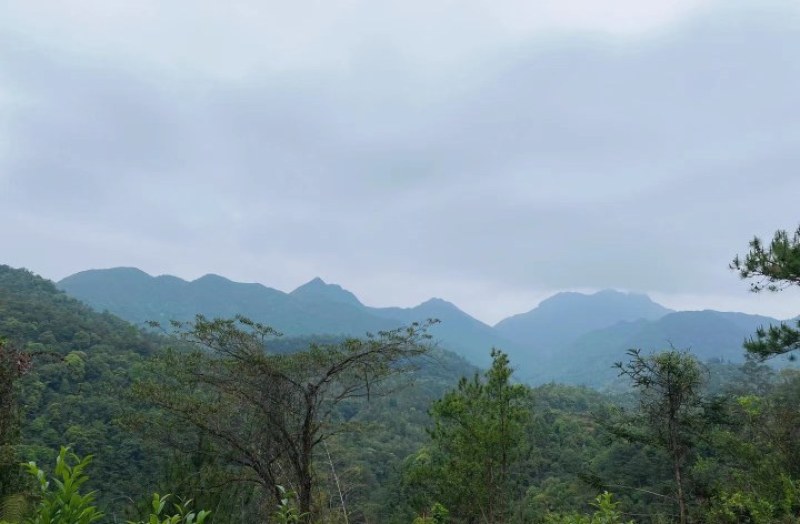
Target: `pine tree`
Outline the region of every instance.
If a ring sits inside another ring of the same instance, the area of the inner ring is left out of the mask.
[[[752,279],[751,292],[759,292],[763,291],[778,292],[793,286],[800,286],[800,226],[791,236],[786,230],[778,230],[769,245],[765,247],[761,239],[755,237],[749,244],[750,250],[743,259],[737,256],[730,265],[731,269],[737,271],[742,279]],[[754,336],[744,342],[744,346],[749,355],[759,360],[764,360],[774,356],[789,353],[800,348],[800,319],[792,324],[786,323],[759,328]]]
[[[469,519],[479,518],[480,522],[494,523],[503,522],[515,490],[513,468],[523,449],[525,426],[530,413],[526,405],[529,390],[526,386],[511,383],[512,370],[507,356],[496,348],[492,353],[493,364],[482,378],[476,373],[472,379],[462,378],[455,390],[450,391],[432,405],[431,414],[435,422],[431,434],[434,445],[443,456],[442,470],[438,473],[445,487],[441,494],[452,498],[448,506],[454,515]]]

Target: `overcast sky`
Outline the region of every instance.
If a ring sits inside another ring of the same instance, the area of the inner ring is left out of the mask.
[[[644,292],[673,308],[742,310],[786,317],[800,313],[800,293],[756,296],[726,266],[753,235],[770,236],[776,228],[795,229],[800,217],[800,1],[713,0],[357,0],[225,1],[16,1],[0,5],[0,261],[56,280],[83,269],[125,266],[192,279],[211,272],[288,291],[317,275],[350,289],[369,305],[413,305],[435,295],[490,323],[530,308],[555,291],[612,288]]]

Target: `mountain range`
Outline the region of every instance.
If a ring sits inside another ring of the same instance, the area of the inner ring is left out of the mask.
[[[466,314],[447,301],[434,298],[412,308],[374,308],[363,305],[356,296],[337,285],[328,283],[316,278],[288,293],[258,284],[234,282],[217,275],[207,275],[190,282],[171,276],[153,276],[134,268],[115,268],[104,270],[88,270],[68,277],[57,283],[60,288],[99,311],[106,310],[140,326],[149,321],[190,320],[199,313],[209,317],[230,317],[239,314],[269,325],[288,336],[313,335],[349,335],[360,336],[368,332],[393,329],[416,321],[421,322],[433,317],[442,321],[429,331],[444,348],[454,350],[475,364],[484,365],[489,363],[489,351],[491,347],[513,348],[514,344],[504,338],[491,327]]]
[[[624,359],[626,349],[656,350],[671,347],[690,350],[703,360],[744,361],[742,341],[760,326],[781,322],[770,317],[714,311],[673,311],[654,302],[646,295],[607,290],[593,294],[559,293],[543,301],[530,311],[507,318],[492,326],[475,319],[446,300],[434,298],[411,308],[365,306],[352,292],[316,278],[288,293],[259,284],[234,282],[218,275],[207,275],[190,282],[173,276],[152,276],[134,267],[82,271],[57,282],[60,288],[99,311],[108,311],[141,326],[147,321],[190,320],[199,313],[209,317],[229,317],[240,314],[271,326],[288,336],[313,335],[361,335],[432,318],[441,320],[430,332],[441,348],[453,351],[479,366],[487,366],[491,347],[501,348],[508,353],[520,379],[534,383],[554,381],[595,386],[606,386],[614,379],[613,362]]]

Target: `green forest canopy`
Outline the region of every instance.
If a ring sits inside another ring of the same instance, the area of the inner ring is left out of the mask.
[[[269,329],[246,320],[200,319],[179,327],[177,336],[142,331],[107,313],[96,313],[28,271],[2,266],[0,270],[0,411],[0,519],[74,524],[78,510],[86,522],[167,518],[166,522],[374,522],[378,523],[471,522],[796,522],[800,512],[799,374],[791,369],[778,372],[753,360],[740,365],[699,361],[692,354],[671,349],[655,353],[632,352],[617,366],[632,388],[614,394],[553,383],[532,388],[512,380],[513,363],[503,351],[491,351],[491,367],[482,373],[450,353],[425,347],[424,325],[364,338],[277,340]],[[795,283],[800,259],[800,230],[792,236],[780,231],[768,246],[754,239],[749,253],[731,264],[743,277],[760,279],[753,290],[777,291]],[[787,325],[758,331],[745,345],[757,361],[795,350],[798,327]],[[193,503],[179,503],[171,517],[167,498],[152,493],[173,493]],[[58,464],[52,472],[19,463]]]

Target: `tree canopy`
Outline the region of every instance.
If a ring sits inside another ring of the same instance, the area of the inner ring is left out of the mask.
[[[763,291],[778,292],[793,286],[800,286],[800,227],[792,234],[784,230],[777,230],[767,246],[759,237],[754,237],[749,244],[750,250],[743,258],[736,256],[730,265],[731,269],[737,271],[742,279],[752,280],[750,288],[753,293]],[[754,336],[745,341],[744,347],[751,356],[757,359],[764,360],[775,356],[789,353],[800,348],[800,320],[758,328]]]

